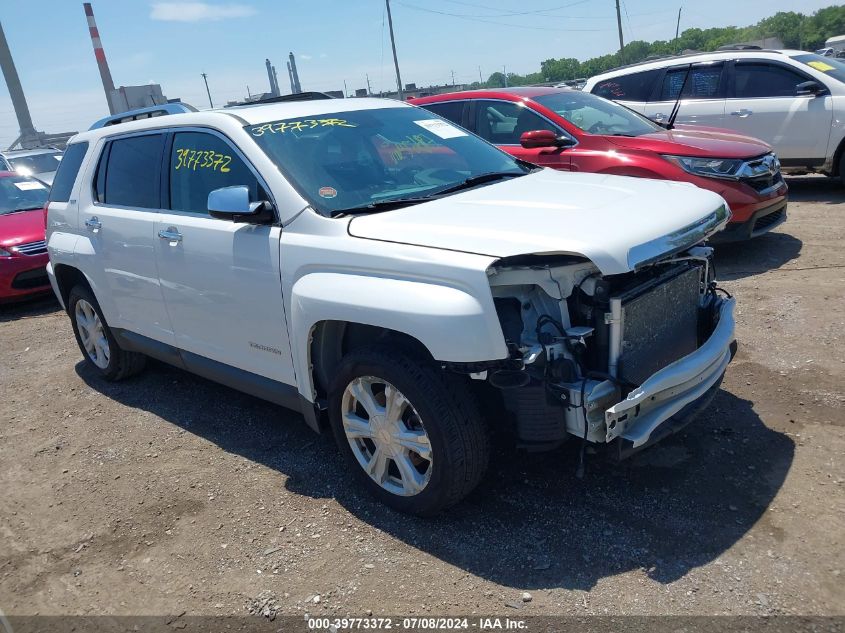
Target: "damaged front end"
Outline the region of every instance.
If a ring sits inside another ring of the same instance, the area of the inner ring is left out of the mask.
[[[734,299],[718,294],[711,262],[712,248],[696,246],[622,274],[603,275],[595,265],[582,259],[533,256],[500,260],[487,271],[499,319],[510,353],[509,364],[488,370],[486,380],[500,390],[520,445],[535,449],[553,448],[572,435],[592,443],[613,445],[620,457],[643,447],[680,428],[707,403],[717,389],[734,352]]]

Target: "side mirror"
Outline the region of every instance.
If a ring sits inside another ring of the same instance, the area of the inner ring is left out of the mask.
[[[531,130],[523,133],[520,138],[520,143],[522,147],[527,149],[553,147],[558,148],[570,147],[574,145],[574,141],[568,137],[557,134],[550,130]]]
[[[236,222],[245,222],[255,224],[265,224],[273,219],[272,205],[268,201],[250,202],[249,197],[249,187],[237,185],[215,189],[208,194],[207,208],[211,217]]]
[[[811,96],[815,97],[827,93],[827,89],[816,81],[811,80],[809,81],[803,82],[796,85],[796,96]]]

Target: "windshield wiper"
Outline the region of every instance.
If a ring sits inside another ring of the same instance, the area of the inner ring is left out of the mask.
[[[341,209],[333,210],[330,217],[354,213],[362,213],[382,211],[399,208],[432,200],[435,196],[427,196],[423,197],[412,197],[381,200],[357,206]]]
[[[508,178],[523,176],[526,173],[504,172],[489,172],[470,177],[457,184],[438,191],[437,195],[449,194],[476,186],[482,184]]]

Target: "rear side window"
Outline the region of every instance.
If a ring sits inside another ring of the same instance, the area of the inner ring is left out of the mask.
[[[689,99],[711,99],[724,98],[720,87],[724,64],[720,63],[712,65],[693,67],[690,71],[689,67],[680,67],[667,70],[661,88],[660,101],[673,101],[677,99],[682,85],[684,85],[684,79],[689,69],[689,76],[686,80],[682,98]]]
[[[436,103],[426,104],[421,106],[437,115],[449,120],[459,125],[463,125],[462,121],[462,117],[464,102],[448,102],[444,103]]]
[[[748,63],[736,62],[735,67],[735,80],[734,93],[736,98],[793,97],[796,93],[796,86],[807,80],[804,76],[779,65],[763,63]]]
[[[259,201],[259,189],[257,178],[228,143],[216,135],[199,132],[180,132],[175,134],[169,160],[170,206],[172,210],[203,214],[207,214],[208,194],[215,189],[231,186],[245,186],[249,188],[251,201]]]
[[[598,83],[592,88],[592,94],[608,99],[638,102],[648,102],[652,93],[654,85],[661,70],[655,69],[612,78]]]
[[[88,142],[81,142],[68,145],[62,159],[58,164],[58,169],[54,177],[49,199],[52,202],[67,202],[71,195],[72,189],[88,147]]]
[[[96,198],[106,204],[111,205],[145,208],[159,208],[159,181],[164,139],[164,134],[151,134],[112,140],[103,155],[97,177]]]

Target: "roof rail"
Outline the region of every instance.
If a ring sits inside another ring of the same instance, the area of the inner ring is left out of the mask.
[[[189,104],[181,102],[175,102],[156,105],[115,114],[101,119],[95,122],[88,130],[92,130],[127,122],[145,119],[165,115],[192,112],[197,112],[198,110]]]
[[[332,96],[322,92],[312,91],[295,93],[286,95],[274,96],[261,99],[251,100],[242,102],[232,105],[228,105],[224,107],[230,108],[246,106],[294,101],[314,100],[335,99]]]

